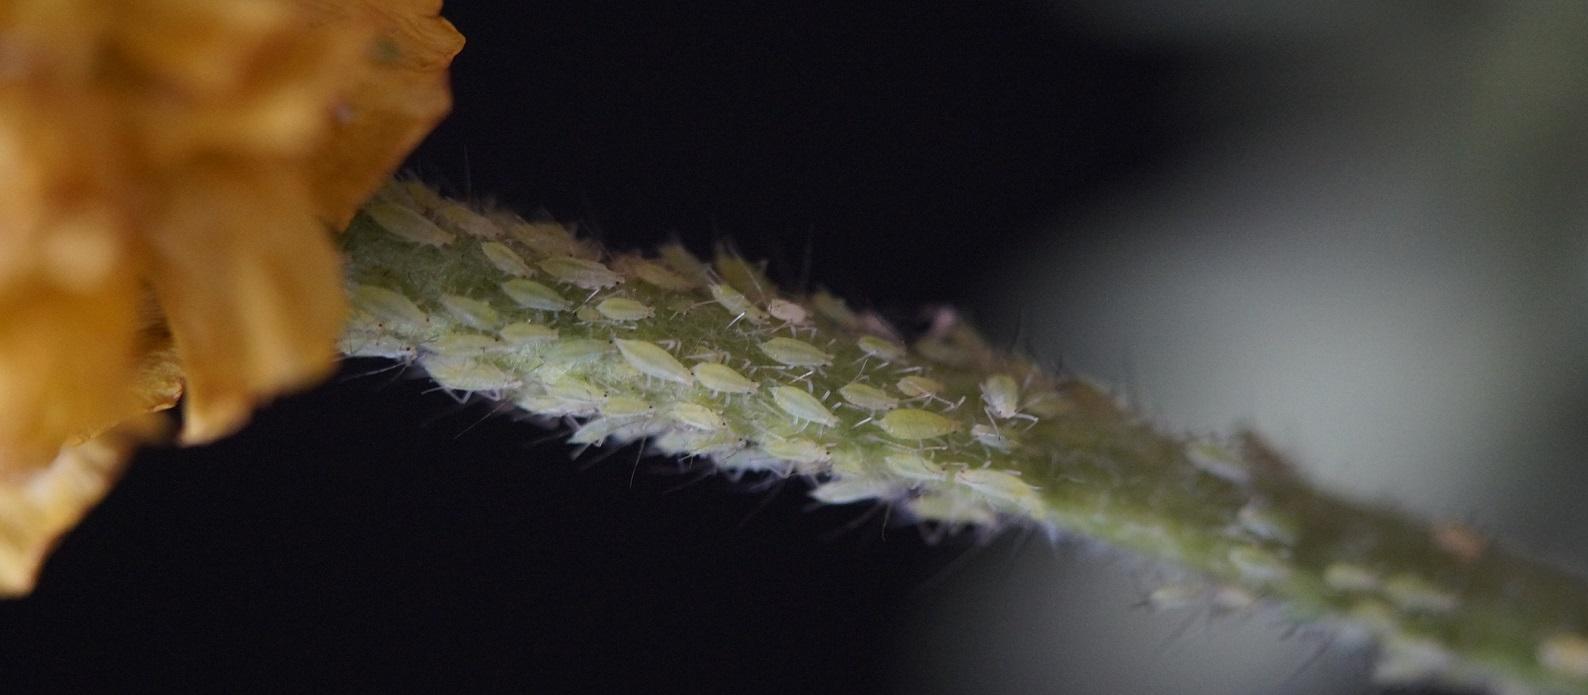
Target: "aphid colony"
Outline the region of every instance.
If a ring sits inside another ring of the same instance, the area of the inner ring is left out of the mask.
[[[670,454],[708,458],[725,471],[811,474],[819,480],[813,497],[834,504],[873,499],[895,502],[915,517],[951,525],[991,523],[1000,512],[1042,519],[1041,492],[1012,468],[1009,453],[1021,448],[1023,432],[1040,418],[1025,409],[1035,392],[1056,399],[1053,382],[1027,363],[1004,359],[1009,368],[978,379],[965,376],[957,365],[987,363],[989,351],[958,327],[951,341],[932,334],[933,356],[913,355],[891,327],[875,315],[856,312],[832,295],[786,296],[767,278],[763,267],[722,248],[708,265],[677,243],[663,245],[654,259],[633,253],[611,256],[553,221],[530,221],[504,212],[480,212],[407,182],[388,186],[349,233],[368,235],[370,242],[438,250],[425,277],[398,278],[369,270],[349,278],[355,316],[342,346],[351,354],[395,358],[422,366],[442,389],[460,396],[477,394],[508,401],[538,416],[576,420],[570,443],[581,446],[646,439],[652,448]]]

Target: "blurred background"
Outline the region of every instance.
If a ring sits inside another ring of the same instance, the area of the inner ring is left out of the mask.
[[[456,111],[409,161],[412,171],[456,195],[551,212],[620,247],[646,247],[676,235],[700,252],[729,239],[792,287],[826,286],[909,327],[928,303],[959,305],[1000,343],[1102,380],[1171,432],[1256,427],[1327,489],[1478,527],[1564,565],[1588,571],[1588,194],[1588,7],[1576,2],[1224,3],[1209,8],[1174,2],[914,2],[865,3],[452,2],[445,10],[470,41],[455,68]],[[0,680],[23,690],[142,684],[233,690],[352,689],[811,691],[941,693],[1374,693],[1368,656],[1286,623],[1278,613],[1149,612],[1139,606],[1158,573],[1134,559],[1015,534],[932,543],[861,508],[811,510],[800,484],[738,485],[628,450],[574,461],[552,434],[480,404],[458,406],[418,382],[358,361],[325,388],[280,402],[240,436],[205,449],[145,451],[118,490],[62,545],[33,599],[0,604]]]

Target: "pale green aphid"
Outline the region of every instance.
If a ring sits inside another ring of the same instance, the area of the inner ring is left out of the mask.
[[[575,312],[575,317],[584,322],[589,323],[595,323],[601,321],[604,317],[601,312],[591,305],[586,304],[580,306]]]
[[[805,391],[787,386],[776,386],[771,389],[772,397],[777,406],[787,414],[799,420],[812,422],[825,426],[837,425],[838,420],[821,401]]]
[[[385,202],[376,201],[366,206],[364,210],[375,223],[392,235],[415,244],[440,248],[449,245],[456,239],[455,235],[442,229],[419,213],[409,208]]]
[[[662,265],[639,256],[630,254],[622,256],[614,261],[614,267],[625,274],[661,289],[675,291],[687,291],[698,287],[698,283]]]
[[[492,241],[487,241],[480,244],[481,252],[492,265],[505,274],[516,277],[531,277],[535,272],[519,254],[500,242]]]
[[[467,357],[433,355],[421,359],[420,363],[436,383],[443,388],[452,391],[498,392],[517,387],[521,382],[510,374],[492,364]]]
[[[842,327],[853,330],[858,328],[862,323],[858,315],[841,299],[824,290],[819,290],[809,298],[812,304],[818,312]]]
[[[418,348],[410,341],[388,333],[368,332],[350,326],[349,330],[339,339],[338,348],[345,353],[368,357],[377,357],[409,362],[417,358]]]
[[[857,345],[862,352],[868,356],[877,358],[885,362],[893,362],[902,359],[905,354],[905,348],[897,343],[875,336],[867,335],[860,337],[857,341]]]
[[[503,231],[488,219],[463,204],[447,201],[431,210],[434,216],[454,229],[478,238],[491,239],[499,238]]]
[[[809,314],[802,305],[789,300],[776,298],[767,302],[766,309],[770,315],[792,326],[803,326],[809,321]]]
[[[507,230],[512,237],[529,248],[537,254],[544,256],[566,256],[583,257],[590,254],[585,248],[562,224],[552,221],[527,221],[516,219],[507,224]]]
[[[722,456],[744,448],[746,441],[731,430],[725,429],[710,431],[685,428],[674,428],[661,433],[653,442],[654,446],[660,450],[668,453],[695,456]]]
[[[599,445],[623,427],[630,423],[608,417],[598,417],[584,423],[569,436],[567,441],[574,445]]]
[[[812,490],[809,494],[813,499],[827,504],[842,505],[880,498],[888,498],[896,495],[897,491],[892,484],[878,480],[856,479],[840,479],[823,483]]]
[[[714,431],[727,427],[727,423],[719,413],[702,405],[689,402],[680,402],[673,406],[670,413],[674,420],[686,426],[708,431]]]
[[[737,254],[727,250],[724,245],[719,245],[713,264],[717,271],[725,281],[758,304],[765,303],[774,296],[769,290],[772,286],[771,280],[765,276],[764,269],[757,264],[753,264]]]
[[[838,389],[840,396],[846,401],[852,405],[866,411],[879,411],[890,410],[898,406],[899,401],[880,389],[860,382],[852,382]]]
[[[761,343],[759,347],[762,352],[781,364],[796,367],[814,367],[831,365],[833,356],[806,342],[790,338],[776,337]]]
[[[890,411],[876,420],[876,424],[886,433],[894,438],[906,440],[921,440],[942,437],[958,430],[961,423],[933,412],[912,408],[905,408]]]
[[[485,302],[460,295],[442,294],[438,300],[451,316],[464,325],[481,330],[494,330],[501,320],[495,309]]]
[[[978,423],[973,425],[970,432],[973,439],[987,447],[1001,451],[1007,452],[1012,449],[1012,443],[1007,437],[994,427]]]
[[[884,455],[884,462],[891,473],[907,480],[919,482],[939,482],[947,479],[948,473],[943,467],[924,457],[914,453],[903,452]]]
[[[354,309],[400,330],[413,331],[422,329],[429,321],[428,315],[413,302],[398,292],[382,287],[371,285],[355,285],[350,292],[351,303]]]
[[[820,464],[829,461],[832,456],[831,451],[825,446],[808,438],[798,437],[783,438],[773,437],[768,437],[761,444],[762,450],[772,456],[802,464]]]
[[[1018,415],[1020,406],[1020,387],[1013,377],[1000,373],[988,376],[980,384],[981,397],[988,413],[999,419],[1009,419]]]
[[[730,324],[734,323],[741,319],[747,320],[751,323],[759,325],[766,323],[770,317],[760,309],[740,292],[732,287],[722,283],[713,283],[708,286],[710,292],[717,303],[724,308],[734,317]]]
[[[566,375],[547,384],[546,391],[548,396],[564,403],[588,406],[594,409],[606,401],[608,397],[608,392],[579,378]]]
[[[612,346],[604,341],[592,339],[578,338],[559,341],[548,347],[542,354],[543,358],[548,365],[554,367],[573,367],[594,362],[610,352]]]
[[[713,392],[732,394],[746,394],[755,392],[759,388],[758,384],[748,379],[734,369],[723,364],[712,362],[703,362],[695,365],[691,371],[702,386]]]
[[[966,468],[955,472],[950,479],[992,500],[1000,501],[1017,507],[1037,518],[1042,518],[1042,501],[1037,489],[1016,475],[1001,470],[986,468]]]
[[[555,256],[541,261],[538,266],[551,276],[562,282],[584,289],[593,291],[617,285],[623,281],[622,276],[614,272],[600,262],[571,256]]]
[[[908,375],[897,381],[896,388],[903,394],[912,398],[929,398],[937,396],[946,387],[940,382],[925,376],[915,375]]]
[[[1227,555],[1228,560],[1247,581],[1258,583],[1268,583],[1282,580],[1290,574],[1290,568],[1283,560],[1269,551],[1259,548],[1243,546],[1231,549]]]
[[[926,494],[906,501],[905,506],[906,511],[917,519],[953,525],[972,525],[990,527],[996,522],[996,517],[991,511],[971,500],[955,495]]]
[[[514,279],[503,282],[500,286],[504,293],[521,307],[546,311],[564,311],[573,304],[553,289],[534,281],[523,279]]]
[[[609,418],[632,418],[650,415],[655,412],[655,407],[649,402],[636,396],[626,395],[611,395],[601,404],[600,409],[602,416]]]
[[[651,342],[638,340],[613,339],[615,344],[628,364],[645,375],[687,386],[693,384],[694,378],[690,370],[675,358],[665,349]]]
[[[650,306],[632,299],[621,297],[608,297],[596,305],[595,309],[601,316],[614,321],[637,321],[653,317],[656,313]]]
[[[503,327],[499,332],[502,339],[513,345],[524,346],[533,345],[556,340],[559,335],[559,330],[529,322],[515,322]]]
[[[709,282],[711,272],[709,267],[682,245],[676,241],[663,244],[657,250],[661,261],[673,271],[690,280],[703,284]]]
[[[502,341],[495,337],[476,333],[447,333],[439,336],[425,345],[429,351],[446,356],[471,356],[484,354],[500,350],[503,346]]]

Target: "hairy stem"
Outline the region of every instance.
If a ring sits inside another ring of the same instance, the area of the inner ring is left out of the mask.
[[[1028,359],[995,351],[949,311],[908,347],[880,317],[854,313],[831,295],[795,296],[779,291],[754,264],[725,252],[706,265],[677,245],[659,248],[659,257],[614,253],[547,221],[528,221],[501,210],[483,211],[446,199],[413,181],[389,185],[359,216],[344,236],[355,315],[344,339],[344,353],[415,361],[445,389],[507,401],[532,414],[579,421],[569,441],[582,445],[644,438],[661,453],[707,458],[728,475],[808,475],[814,499],[834,504],[879,500],[921,523],[947,529],[1023,522],[1124,548],[1205,577],[1214,590],[1167,587],[1152,596],[1163,606],[1202,596],[1229,606],[1261,600],[1277,604],[1297,619],[1327,622],[1348,633],[1377,638],[1384,648],[1377,675],[1391,681],[1428,680],[1506,690],[1588,693],[1588,588],[1581,579],[1498,548],[1458,525],[1430,526],[1390,510],[1341,499],[1311,488],[1249,432],[1223,440],[1189,440],[1159,432],[1126,411],[1105,391],[1075,376],[1047,373]]]

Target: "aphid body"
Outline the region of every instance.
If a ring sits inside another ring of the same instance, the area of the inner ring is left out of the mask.
[[[465,296],[449,294],[442,294],[438,301],[446,309],[448,313],[461,323],[470,327],[481,330],[494,330],[500,321],[499,316],[495,309],[485,302]]]
[[[614,343],[628,364],[645,375],[687,386],[693,384],[694,378],[690,370],[659,345],[647,341],[637,340],[614,339]]]
[[[614,321],[637,321],[653,317],[656,313],[651,307],[638,301],[622,297],[608,297],[596,305],[595,309],[601,316]]]
[[[933,412],[912,408],[905,408],[890,411],[877,420],[877,425],[886,433],[894,438],[908,440],[921,440],[941,437],[957,431],[960,426],[958,422]]]
[[[516,277],[531,277],[535,272],[520,255],[502,243],[494,241],[487,241],[480,244],[481,252],[492,265],[505,274]]]
[[[520,278],[502,282],[500,287],[515,303],[524,308],[546,311],[564,311],[573,304],[556,291],[538,282]]]
[[[442,229],[419,213],[409,208],[377,200],[364,208],[365,213],[384,230],[396,237],[415,244],[439,248],[449,245],[456,239],[455,235]]]
[[[880,389],[860,382],[852,382],[840,388],[839,393],[842,398],[855,407],[868,411],[881,411],[890,410],[898,406],[899,401]]]
[[[398,292],[382,287],[371,285],[356,285],[351,290],[350,297],[353,308],[368,315],[378,321],[389,325],[396,329],[410,331],[422,330],[429,322],[429,316],[413,302]]]
[[[770,390],[775,403],[782,411],[798,420],[813,422],[825,426],[837,425],[838,420],[822,402],[805,391],[787,386],[775,386]]]
[[[702,386],[713,392],[731,394],[746,394],[755,392],[759,388],[758,384],[748,379],[734,369],[723,364],[712,362],[702,362],[695,365],[691,371]]]
[[[768,315],[756,306],[743,294],[731,286],[720,283],[714,283],[709,286],[709,290],[714,300],[734,317],[730,324],[742,319],[758,325],[766,323],[769,319]]]
[[[562,282],[584,289],[593,291],[611,287],[623,282],[623,278],[600,262],[571,256],[555,256],[541,261],[538,266],[552,277]]]
[[[810,343],[790,338],[776,337],[763,342],[759,346],[762,352],[781,364],[796,367],[814,367],[830,365],[833,357]]]

